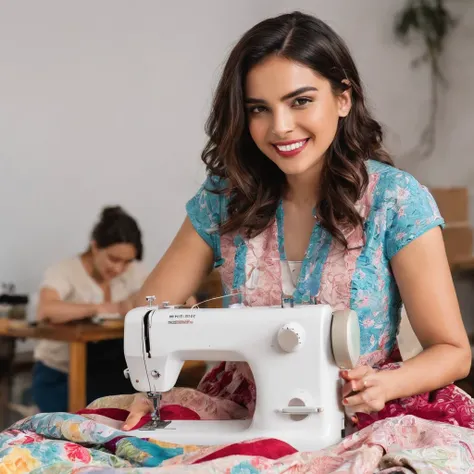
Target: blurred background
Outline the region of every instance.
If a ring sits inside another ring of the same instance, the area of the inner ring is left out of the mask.
[[[466,325],[474,333],[472,242],[472,226],[474,222],[474,52],[474,0],[427,1],[433,8],[420,17],[415,5],[421,3],[402,0],[265,0],[138,1],[111,0],[71,2],[48,0],[37,2],[0,0],[0,211],[2,218],[0,273],[3,318],[34,318],[34,296],[46,267],[87,247],[91,228],[102,206],[120,204],[137,219],[144,236],[144,263],[150,271],[166,249],[185,216],[184,204],[196,191],[205,176],[200,154],[206,139],[204,128],[214,87],[229,50],[244,31],[263,18],[296,9],[315,14],[327,22],[348,42],[365,84],[370,106],[385,128],[388,147],[397,165],[431,188],[448,223],[444,234]],[[34,339],[16,337],[13,350],[10,337],[2,338],[5,360],[13,354],[13,362],[3,364],[3,375],[11,374],[1,388],[3,401],[27,407]],[[3,415],[3,426],[28,412],[10,409]]]

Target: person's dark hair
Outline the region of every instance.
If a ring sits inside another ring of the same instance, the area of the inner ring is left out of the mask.
[[[99,248],[104,248],[121,243],[127,243],[133,245],[136,250],[136,260],[142,260],[143,256],[143,249],[141,232],[136,221],[119,206],[105,207],[102,211],[100,218],[93,229],[91,237],[96,243]]]
[[[329,26],[315,17],[298,12],[294,12],[262,21],[246,32],[233,49],[226,64],[215,94],[211,112],[206,124],[206,132],[209,138],[201,156],[209,174],[224,178],[228,184],[224,192],[229,194],[228,219],[220,228],[221,234],[242,229],[247,236],[254,236],[262,231],[273,221],[278,203],[285,189],[286,181],[284,173],[260,151],[250,136],[244,104],[246,76],[250,69],[271,55],[277,55],[306,65],[331,82],[333,93],[340,93],[351,87],[352,107],[347,117],[340,119],[336,136],[325,157],[321,178],[321,197],[316,210],[319,221],[339,242],[346,246],[346,240],[341,230],[342,226],[356,227],[363,224],[362,219],[355,207],[355,203],[363,194],[368,183],[368,176],[365,161],[371,159],[393,165],[392,160],[382,146],[383,133],[380,125],[373,119],[366,106],[360,77],[346,44]]]

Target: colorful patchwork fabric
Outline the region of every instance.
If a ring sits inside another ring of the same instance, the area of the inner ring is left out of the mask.
[[[291,474],[406,473],[430,474],[447,473],[474,473],[474,430],[448,424],[421,419],[410,415],[393,417],[378,421],[346,438],[340,443],[318,452],[297,452],[292,446],[276,439],[257,439],[228,445],[214,446],[185,446],[134,437],[113,427],[129,413],[121,408],[89,408],[85,414],[39,414],[21,421],[0,434],[0,474],[47,473],[78,474],[138,473],[247,474],[268,473]],[[111,397],[100,402],[104,406],[119,399]]]

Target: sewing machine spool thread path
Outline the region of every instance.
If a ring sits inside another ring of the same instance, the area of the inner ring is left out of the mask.
[[[163,428],[150,431],[136,430],[129,434],[141,437],[152,437],[166,442],[207,445],[239,442],[248,439],[267,437],[277,438],[287,442],[300,451],[321,449],[340,441],[344,422],[344,410],[341,404],[341,380],[339,376],[340,367],[349,368],[357,362],[359,354],[359,328],[356,314],[352,311],[333,312],[329,305],[296,305],[292,307],[250,307],[215,309],[191,309],[148,306],[131,310],[125,318],[124,350],[131,382],[137,391],[158,394],[171,390],[175,385],[185,360],[242,361],[250,365],[256,384],[256,405],[253,418],[245,420],[191,421],[173,421]]]

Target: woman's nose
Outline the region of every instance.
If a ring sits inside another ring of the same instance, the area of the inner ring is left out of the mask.
[[[272,130],[273,134],[277,137],[284,137],[294,130],[294,124],[293,117],[290,111],[283,110],[281,111],[275,111],[273,118]]]
[[[113,264],[113,270],[117,275],[121,273],[122,272],[124,268],[124,264],[120,262]]]

